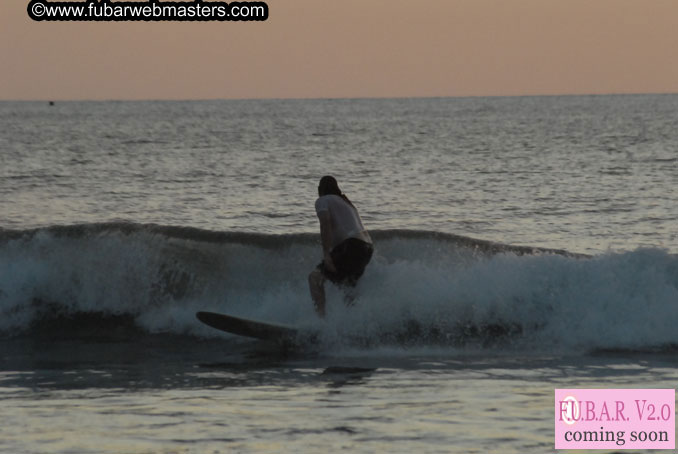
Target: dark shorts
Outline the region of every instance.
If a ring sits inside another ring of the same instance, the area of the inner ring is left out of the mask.
[[[362,275],[373,254],[373,248],[372,244],[353,238],[349,238],[341,243],[332,250],[330,254],[337,271],[333,272],[326,269],[323,260],[317,267],[327,279],[336,284],[354,286]]]

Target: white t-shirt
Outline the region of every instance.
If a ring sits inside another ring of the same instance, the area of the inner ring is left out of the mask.
[[[332,225],[332,249],[348,238],[356,238],[369,243],[373,242],[363,225],[357,210],[348,203],[342,197],[331,194],[318,198],[315,203],[315,208],[318,215],[322,212],[329,212]]]

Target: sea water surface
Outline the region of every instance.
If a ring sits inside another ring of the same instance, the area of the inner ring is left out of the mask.
[[[0,103],[0,453],[77,452],[135,453],[231,452],[451,452],[552,453],[554,388],[675,388],[678,371],[678,241],[678,139],[676,95],[350,100],[248,100],[244,101]],[[354,306],[346,308],[342,290],[328,286],[328,319],[314,317],[305,278],[321,257],[314,205],[319,177],[332,173],[358,208],[375,241],[376,255],[357,287]],[[322,331],[316,343],[292,350],[215,331],[194,319],[202,309]]]

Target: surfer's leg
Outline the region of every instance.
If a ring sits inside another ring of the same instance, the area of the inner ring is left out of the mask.
[[[310,291],[316,312],[321,317],[325,317],[325,295],[324,286],[325,278],[319,269],[315,269],[310,273],[308,278]]]
[[[342,277],[342,284],[344,291],[344,301],[347,306],[353,306],[357,295],[355,288],[359,279],[363,274],[368,263],[369,263],[373,253],[373,246],[358,239],[348,239],[343,255],[335,260],[335,265],[340,270]]]

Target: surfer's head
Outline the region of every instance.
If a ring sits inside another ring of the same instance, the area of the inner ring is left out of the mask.
[[[346,201],[350,205],[355,208],[353,204],[346,195],[342,193],[335,178],[329,175],[321,178],[318,188],[318,192],[320,197],[327,195],[335,195],[340,197]]]
[[[321,178],[318,188],[318,192],[320,197],[327,195],[334,195],[341,196],[342,193],[335,178],[328,175]]]

